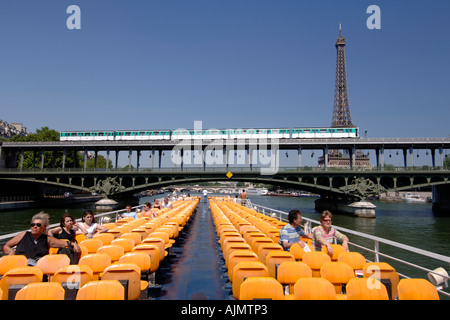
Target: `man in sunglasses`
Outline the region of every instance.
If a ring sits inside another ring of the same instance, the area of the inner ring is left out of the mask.
[[[35,266],[38,260],[49,253],[49,247],[62,248],[72,245],[65,240],[60,240],[50,236],[47,236],[46,229],[49,223],[49,215],[43,212],[40,212],[32,217],[30,231],[26,231],[22,232],[10,240],[3,246],[3,251],[7,254],[25,255],[28,259],[28,266]]]

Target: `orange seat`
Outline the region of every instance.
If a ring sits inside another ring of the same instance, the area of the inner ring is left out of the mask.
[[[294,261],[287,261],[281,263],[278,268],[277,275],[277,280],[283,285],[289,286],[289,293],[293,295],[293,288],[298,279],[305,277],[312,277],[312,271],[309,266],[302,262]]]
[[[227,267],[229,258],[230,257],[232,252],[239,250],[251,250],[251,247],[245,241],[243,242],[232,242],[226,245],[226,248],[224,252],[223,253],[223,258],[225,262],[225,266]]]
[[[333,261],[337,261],[340,254],[347,251],[341,246],[343,245],[335,244],[331,244],[331,245],[333,249],[333,253],[330,257],[332,262]],[[321,251],[327,254],[328,254],[328,247],[323,245]]]
[[[92,239],[87,239],[80,242],[79,244],[87,248],[89,254],[94,253],[96,253],[97,249],[102,246],[103,246],[103,242],[99,239],[98,239],[90,238]]]
[[[25,255],[6,255],[1,257],[0,258],[0,277],[13,268],[20,267],[27,267],[28,265],[28,260]]]
[[[124,300],[125,294],[124,288],[119,281],[115,280],[102,280],[100,281],[93,281],[89,282],[80,289],[77,294],[76,300]]]
[[[297,261],[301,261],[303,260],[303,256],[305,253],[305,252],[302,247],[298,243],[294,243],[290,248],[289,250],[296,260]]]
[[[113,263],[119,260],[120,257],[124,255],[124,249],[122,246],[118,245],[105,245],[99,248],[98,247],[97,253],[104,253],[110,256],[111,260],[111,263]]]
[[[76,297],[76,293],[72,296],[69,292],[73,290],[76,292],[89,281],[92,281],[93,275],[93,271],[89,266],[85,265],[69,265],[57,270],[53,277],[51,281],[60,283],[66,291],[65,299],[68,300],[74,299]]]
[[[151,257],[147,253],[135,252],[131,252],[124,255],[119,259],[119,263],[133,263],[137,265],[140,269],[141,271],[141,277],[142,279],[144,274],[145,276],[146,274],[145,279],[148,279],[148,274],[150,273],[151,267]]]
[[[141,284],[141,275],[140,268],[136,264],[132,263],[118,263],[111,265],[105,269],[102,277],[102,281],[111,280],[126,281],[127,286],[125,286],[129,289],[125,292],[125,299],[130,300],[138,300],[140,296],[142,288],[146,288],[147,283],[144,280]]]
[[[51,278],[55,273],[55,272],[63,267],[70,265],[70,260],[68,256],[64,254],[57,254],[53,255],[47,255],[41,258],[37,261],[36,267],[40,268],[43,273],[49,276],[49,280],[50,282]]]
[[[385,286],[381,282],[376,279],[368,278],[351,278],[346,287],[346,300],[390,300]]]
[[[0,288],[3,292],[2,300],[13,299],[15,297],[9,297],[9,290],[10,286],[16,285],[20,286],[24,286],[30,283],[37,282],[42,282],[43,274],[41,270],[37,267],[19,267],[8,270],[0,280]]]
[[[265,263],[266,262],[266,258],[269,253],[273,251],[283,251],[283,249],[279,244],[275,243],[264,243],[258,246],[257,256],[258,254],[258,259],[263,263]]]
[[[117,238],[111,242],[111,245],[115,245],[122,246],[124,250],[124,253],[131,252],[135,244],[134,240],[125,238]]]
[[[361,276],[363,275],[362,270],[365,264],[366,264],[366,260],[364,256],[361,254],[357,252],[341,252],[338,257],[338,261],[340,262],[344,262],[351,266],[354,271],[356,276]]]
[[[228,276],[231,283],[233,280],[233,276],[234,268],[239,262],[246,261],[251,261],[255,262],[259,261],[257,255],[251,250],[238,250],[231,253],[228,259]]]
[[[135,245],[137,245],[141,243],[142,239],[140,233],[128,232],[121,235],[120,238],[132,239],[135,243]]]
[[[103,245],[110,245],[111,243],[114,239],[115,238],[113,234],[111,233],[104,232],[102,233],[97,233],[93,235],[92,239],[98,239],[102,241],[103,243]]]
[[[290,252],[286,251],[275,250],[268,253],[266,257],[266,261],[265,264],[268,268],[269,272],[269,276],[276,278],[277,278],[277,270],[279,266],[282,262],[288,262],[286,261],[295,262],[295,258],[293,256]]]
[[[271,277],[249,277],[240,285],[240,291],[239,300],[269,299],[272,300],[284,300],[284,296],[283,289],[282,285],[275,279]]]
[[[333,285],[329,281],[324,278],[317,277],[305,278],[307,277],[298,279],[294,286],[294,300],[336,300],[337,298],[335,290]]]
[[[334,285],[337,294],[343,294],[342,286],[347,284],[350,279],[355,278],[354,270],[347,264],[343,262],[325,262],[320,269],[321,277],[326,279]]]
[[[143,244],[152,244],[157,246],[159,250],[159,262],[161,263],[167,255],[168,253],[165,249],[165,242],[162,238],[156,237],[152,237],[151,235],[145,239],[144,240],[142,243]]]
[[[94,254],[89,254],[81,258],[79,262],[79,265],[86,265],[90,267],[92,269],[93,273],[93,280],[97,280],[101,277],[101,273],[111,264],[111,257],[108,255],[104,253],[92,253]]]
[[[273,240],[267,237],[257,237],[253,239],[252,239],[250,244],[252,249],[255,253],[258,253],[258,249],[260,245],[265,244],[272,244],[274,243]]]
[[[56,282],[39,282],[35,283],[30,283],[18,291],[15,297],[15,300],[64,300],[65,292],[63,288],[60,283]]]
[[[424,279],[401,279],[398,285],[398,296],[399,300],[440,300],[438,292],[436,288],[433,284],[428,281]]]
[[[233,269],[232,289],[232,293],[235,299],[240,299],[240,289],[241,285],[244,281],[246,279],[250,277],[269,277],[269,272],[266,266],[262,262],[255,260],[257,261],[242,261],[236,264]]]
[[[149,256],[150,258],[150,273],[153,273],[157,271],[159,267],[160,263],[159,257],[160,255],[160,249],[157,245],[151,244],[141,244],[139,245],[134,247],[132,251],[134,253],[143,253]]]
[[[371,262],[365,264],[363,268],[363,274],[365,279],[370,277],[375,278],[379,280],[383,283],[383,281],[390,281],[390,289],[388,286],[387,289],[391,299],[395,300],[398,296],[398,292],[397,288],[399,283],[399,275],[392,266],[387,263],[383,262]]]
[[[303,256],[302,261],[310,267],[313,273],[313,277],[320,277],[320,269],[324,263],[328,262],[332,262],[330,256],[322,252],[318,251],[312,251],[310,252],[306,252]]]

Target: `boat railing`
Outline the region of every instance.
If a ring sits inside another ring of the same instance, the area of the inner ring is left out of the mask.
[[[442,266],[438,266],[434,269],[427,268],[392,255],[387,252],[389,247],[398,250],[402,250],[407,252],[416,254],[420,256],[436,260],[443,264],[448,268],[450,265],[450,257],[397,242],[372,235],[333,225],[335,229],[340,231],[345,234],[348,234],[350,239],[364,239],[361,242],[372,244],[372,248],[369,248],[367,244],[360,244],[353,241],[348,242],[349,246],[352,246],[368,254],[363,254],[368,262],[379,262],[382,258],[394,261],[403,266],[408,270],[414,270],[414,274],[421,274],[426,272],[429,279],[432,274],[443,279],[442,283],[435,284],[439,292],[445,296],[450,297],[450,293],[443,290],[448,288],[448,281],[450,278],[448,275],[437,272],[436,268]],[[278,210],[255,204],[253,204],[253,209],[258,212],[278,219],[282,221],[287,222],[288,213],[283,211]],[[314,225],[320,225],[320,221],[308,218],[303,215],[301,220],[306,221],[305,226],[305,232],[309,233]],[[400,272],[396,270],[401,278],[412,278]],[[373,261],[366,258],[368,256],[373,254]],[[382,250],[380,245],[387,248]],[[402,253],[396,253],[396,255],[401,254]]]

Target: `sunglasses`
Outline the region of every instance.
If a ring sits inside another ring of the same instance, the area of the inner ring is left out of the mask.
[[[40,223],[31,223],[30,225],[31,227],[38,226],[36,227],[40,227],[43,225]]]

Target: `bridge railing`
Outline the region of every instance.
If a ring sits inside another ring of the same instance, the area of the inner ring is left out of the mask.
[[[361,251],[368,261],[367,256],[372,254],[375,262],[380,262],[380,258],[395,262],[391,264],[402,265],[402,270],[415,275],[412,277],[423,277],[423,272],[434,274],[442,276],[431,269],[418,265],[417,260],[422,264],[425,260],[429,263],[437,263],[442,264],[448,268],[450,265],[450,257],[400,243],[379,237],[359,232],[349,229],[333,225],[334,228],[349,236],[347,237],[352,240],[357,239],[360,243],[349,241],[349,245],[354,247],[356,251]],[[269,216],[275,217],[280,220],[287,222],[288,213],[286,212],[270,208],[253,203],[253,209],[258,212],[262,213]],[[302,220],[306,221],[305,230],[308,234],[311,230],[313,225],[320,225],[320,221],[308,218],[303,215]],[[437,290],[445,296],[450,297],[448,287],[442,286]],[[407,278],[411,277],[399,272],[400,277]],[[410,260],[414,260],[414,262],[406,261],[403,256]],[[447,282],[450,278],[444,276]],[[395,266],[396,272],[400,268]],[[392,251],[396,256],[395,258],[391,253]]]
[[[85,172],[96,173],[114,172],[121,173],[133,172],[144,173],[167,173],[190,172],[230,172],[234,173],[245,172],[259,172],[263,169],[269,169],[264,167],[249,166],[237,167],[214,167],[210,166],[206,167],[173,167],[151,168],[147,167],[133,168],[46,168],[0,168],[0,173],[87,173]],[[395,172],[449,172],[450,169],[439,167],[420,166],[410,167],[401,167],[369,168],[359,167],[349,168],[334,168],[312,167],[307,166],[303,167],[277,167],[275,173],[298,172],[336,172],[340,173],[347,172],[374,172],[379,173],[386,172],[390,173]]]

